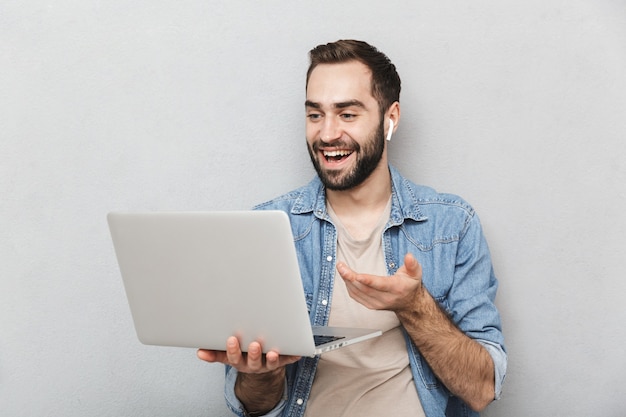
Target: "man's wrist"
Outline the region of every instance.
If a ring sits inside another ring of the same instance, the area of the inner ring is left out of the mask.
[[[235,385],[235,394],[245,408],[248,416],[261,416],[266,414],[278,405],[282,398],[284,390],[285,372],[285,368],[283,367],[264,373],[255,374],[249,373],[239,373]]]
[[[434,300],[430,294],[424,286],[421,283],[416,291],[414,296],[410,302],[401,309],[397,310],[396,314],[401,321],[409,320],[413,321],[423,316],[428,313],[430,307],[429,303]]]

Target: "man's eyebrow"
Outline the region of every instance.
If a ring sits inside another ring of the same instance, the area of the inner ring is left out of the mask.
[[[305,107],[309,108],[320,109],[321,107],[322,106],[318,103],[308,100],[306,100],[305,103]]]
[[[333,103],[331,107],[338,109],[342,109],[351,107],[355,107],[366,108],[363,102],[355,99],[354,100],[350,100],[343,102]],[[321,104],[310,100],[305,100],[305,107],[310,108],[319,109],[321,108]]]
[[[364,103],[358,100],[354,99],[354,100],[345,101],[345,102],[334,103],[333,106],[334,108],[341,109],[351,107],[356,107],[365,108],[365,107]]]

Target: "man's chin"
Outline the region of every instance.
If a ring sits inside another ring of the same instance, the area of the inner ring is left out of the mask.
[[[355,178],[353,178],[349,175],[339,170],[325,172],[319,176],[322,182],[327,189],[334,191],[344,191],[355,187],[359,184],[355,182]]]
[[[334,191],[345,191],[354,188],[359,185],[368,177],[371,172],[364,173],[359,171],[354,165],[344,164],[340,167],[333,167],[315,160],[314,165],[319,177],[326,189]]]

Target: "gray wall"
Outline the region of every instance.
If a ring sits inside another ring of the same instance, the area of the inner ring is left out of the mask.
[[[4,1],[0,3],[0,410],[2,416],[224,416],[221,367],[196,361],[194,350],[142,346],[136,340],[104,217],[111,209],[242,209],[302,184],[313,175],[304,146],[303,99],[307,51],[316,44],[347,37],[366,39],[387,53],[397,65],[404,82],[401,125],[390,145],[391,160],[411,179],[466,197],[480,213],[501,282],[499,297],[510,360],[503,400],[490,406],[485,416],[623,416],[626,380],[624,280],[626,180],[626,2],[615,0],[391,1],[349,0],[344,2],[151,0]]]

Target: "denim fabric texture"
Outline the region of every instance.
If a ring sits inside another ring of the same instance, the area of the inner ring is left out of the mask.
[[[383,249],[389,275],[393,275],[401,265],[406,253],[412,253],[422,266],[424,286],[465,334],[482,344],[493,358],[496,378],[495,398],[499,397],[505,376],[507,359],[499,314],[494,304],[498,283],[493,271],[489,250],[479,220],[471,206],[458,196],[438,193],[431,188],[417,185],[404,178],[394,167],[390,166],[392,182],[392,202],[390,218],[383,234]],[[289,215],[298,257],[311,325],[326,325],[330,314],[337,245],[336,230],[326,211],[325,188],[317,176],[307,185],[256,207],[260,210],[283,210]],[[459,399],[453,396],[437,378],[405,332],[407,350],[416,388],[426,416],[430,417],[449,416],[478,416]],[[267,416],[303,416],[319,357],[303,358],[287,368],[287,382],[283,399]],[[238,416],[245,416],[245,410],[234,394],[236,370],[226,366],[225,395],[228,407]]]

